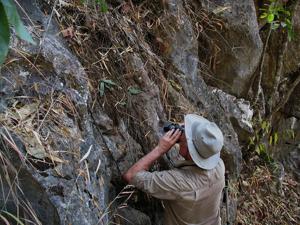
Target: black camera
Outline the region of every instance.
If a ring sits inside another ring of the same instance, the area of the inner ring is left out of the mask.
[[[163,128],[164,132],[167,132],[173,129],[174,129],[174,133],[175,131],[176,130],[178,129],[182,132],[184,132],[184,125],[180,125],[176,123],[170,122],[165,122]]]

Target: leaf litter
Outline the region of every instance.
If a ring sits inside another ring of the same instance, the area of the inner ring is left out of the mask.
[[[8,109],[4,113],[0,114],[0,123],[2,124],[11,131],[19,136],[22,140],[25,146],[27,154],[35,158],[40,160],[44,160],[48,159],[54,163],[64,163],[67,161],[60,158],[55,151],[53,151],[51,147],[45,143],[43,143],[41,135],[37,131],[38,115],[44,106],[39,101],[28,104],[23,104],[17,101],[15,101],[13,105]],[[53,113],[55,113],[57,109],[53,109]]]

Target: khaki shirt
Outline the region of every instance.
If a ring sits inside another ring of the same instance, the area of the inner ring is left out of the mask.
[[[183,161],[175,169],[158,172],[153,172],[141,171],[136,174],[133,179],[132,184],[143,191],[159,199],[164,199],[163,204],[165,208],[164,225],[220,225],[221,223],[220,215],[219,211],[222,192],[225,182],[224,174],[225,170],[224,164],[221,159],[219,163],[213,170],[204,170],[198,167],[191,161]]]

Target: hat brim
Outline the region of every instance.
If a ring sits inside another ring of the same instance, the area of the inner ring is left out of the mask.
[[[208,170],[212,169],[217,165],[220,160],[220,152],[208,158],[204,158],[200,156],[193,143],[192,136],[192,124],[197,121],[197,122],[202,123],[209,123],[209,121],[203,117],[193,114],[187,114],[184,119],[185,127],[185,134],[187,141],[188,149],[192,159],[198,167]]]

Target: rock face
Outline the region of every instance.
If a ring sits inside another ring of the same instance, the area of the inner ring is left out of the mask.
[[[46,13],[49,7],[45,1],[33,1],[27,0],[19,2],[25,12],[24,20],[38,44],[34,46],[25,43],[14,37],[11,41],[11,49],[5,65],[1,68],[0,85],[0,175],[6,179],[3,185],[3,193],[0,197],[1,206],[7,200],[6,211],[15,212],[20,205],[22,217],[39,220],[43,224],[58,225],[70,224],[74,225],[109,224],[113,221],[120,224],[149,224],[162,225],[162,206],[158,200],[151,199],[124,183],[121,176],[130,166],[154,147],[162,133],[161,124],[166,120],[182,121],[185,113],[196,113],[202,115],[218,124],[224,134],[225,142],[222,157],[233,178],[239,175],[241,167],[241,152],[239,143],[243,142],[252,129],[248,121],[252,116],[250,107],[241,100],[227,94],[220,90],[212,90],[203,79],[200,60],[204,57],[201,51],[201,42],[197,37],[193,21],[187,11],[185,2],[178,0],[145,3],[155,7],[164,8],[164,12],[157,12],[160,19],[154,22],[147,17],[148,9],[141,12],[142,18],[147,21],[142,25],[141,18],[134,13],[129,16],[134,6],[117,1],[111,1],[111,5],[118,5],[117,9],[102,16],[96,13],[95,17],[64,1],[60,1],[54,14],[61,15],[65,12],[78,12],[79,25],[72,21],[76,41],[63,38],[59,27],[51,13]],[[208,11],[219,11],[220,7],[227,26],[222,32],[223,38],[212,36],[222,49],[216,59],[216,73],[220,79],[231,85],[224,90],[240,95],[244,90],[250,77],[257,66],[261,51],[261,43],[258,32],[253,1],[203,1],[202,6]],[[172,167],[172,159],[178,155],[175,150],[154,165],[153,169],[166,169]],[[13,184],[13,193],[11,189],[11,182],[18,173],[22,177]],[[90,41],[90,49],[79,49]],[[82,57],[85,50],[89,53],[87,58]],[[101,29],[96,29],[97,24],[101,24]],[[144,3],[138,8],[143,9]]]
[[[298,181],[300,180],[299,167],[300,163],[299,154],[300,148],[299,144],[300,136],[299,138],[300,102],[300,85],[298,84],[293,91],[286,105],[283,110],[284,113],[280,119],[277,124],[278,128],[278,132],[281,138],[277,147],[276,147],[274,155],[280,161],[281,161],[287,171],[293,173]],[[292,17],[294,37],[291,41],[287,43],[287,47],[283,59],[283,71],[282,88],[286,87],[285,86],[285,78],[290,79],[294,82],[300,75],[300,57],[298,53],[300,49],[300,39],[298,34],[300,33],[300,3],[296,1],[294,8],[293,17]]]
[[[207,53],[207,48],[211,48],[212,54],[208,54],[209,55],[215,54],[215,57],[211,66],[213,70],[213,76],[218,79],[225,82],[217,82],[221,89],[238,96],[241,96],[243,92],[247,91],[250,78],[257,68],[259,64],[263,45],[259,33],[255,6],[253,1],[244,0],[240,1],[230,0],[217,0],[213,1],[201,1],[202,6],[209,12],[217,14],[225,24],[222,30],[213,31],[213,32],[208,31],[207,36],[209,37],[210,47],[208,47],[206,42],[201,42],[199,43],[205,58]],[[217,49],[217,51],[212,49]]]
[[[293,92],[290,97],[288,102],[287,103],[286,107],[284,109],[285,114],[286,114],[291,117],[296,117],[299,121],[300,117],[300,97],[299,99],[300,93],[300,84],[298,84],[293,91]],[[298,76],[300,76],[300,72],[296,73],[294,73]]]
[[[290,43],[289,41],[287,45],[287,49],[285,52],[283,66],[283,75],[287,76],[288,77],[292,75],[296,77],[300,76],[300,57],[298,53],[300,49],[300,39],[298,35],[295,35],[294,37]],[[300,85],[298,84],[295,88],[288,102],[287,106],[284,110],[286,114],[292,117],[296,117],[299,121],[300,117],[300,97],[299,99],[300,91]],[[294,33],[299,35],[300,31],[300,3],[298,2],[295,7],[295,10],[293,14],[293,25]]]
[[[276,158],[284,165],[285,170],[292,173],[299,182],[300,179],[300,172],[299,174],[300,169],[299,164],[300,166],[300,147],[299,143],[300,137],[300,125],[299,120],[294,117],[284,119],[283,117],[279,122],[278,125],[279,141],[278,145],[274,150],[274,154]]]
[[[199,60],[197,51],[198,45],[192,24],[189,20],[189,17],[184,12],[183,4],[179,1],[167,1],[167,18],[163,18],[167,21],[173,21],[168,25],[173,28],[171,33],[159,33],[166,43],[169,43],[170,50],[165,53],[175,69],[170,74],[171,77],[178,80],[182,87],[187,99],[195,106],[198,113],[217,123],[224,134],[224,146],[223,157],[225,162],[226,168],[230,170],[233,174],[238,174],[240,169],[241,152],[240,151],[237,137],[232,127],[228,117],[225,115],[224,110],[218,102],[216,96],[209,91],[209,89],[200,75],[199,77],[198,67]]]
[[[284,57],[284,61],[283,65],[284,69],[284,74],[288,74],[296,71],[299,70],[300,66],[300,57],[298,53],[300,49],[300,39],[298,35],[295,35],[292,41],[288,43],[287,50],[285,53]],[[298,2],[295,7],[295,12],[294,10],[292,21],[293,19],[293,30],[294,34],[298,34],[300,31],[300,3]]]
[[[245,146],[249,140],[249,136],[253,134],[254,132],[252,125],[253,113],[253,109],[251,109],[250,102],[243,99],[238,99],[234,96],[228,94],[219,89],[213,88],[212,87],[211,92],[216,95],[221,105],[224,109],[229,118],[233,125],[234,129],[236,132],[238,136],[239,141],[243,143]]]
[[[0,109],[2,149],[16,150],[16,154],[5,152],[5,157],[12,162],[12,170],[21,170],[26,180],[20,178],[20,185],[24,190],[24,196],[30,203],[38,218],[45,224],[72,224],[76,225],[107,224],[113,219],[127,225],[126,215],[138,215],[129,219],[134,224],[161,224],[160,202],[140,197],[135,201],[130,200],[128,204],[135,207],[121,208],[132,194],[132,190],[125,188],[121,176],[131,165],[154,147],[160,134],[160,121],[166,120],[166,113],[161,101],[160,88],[161,83],[151,78],[149,67],[145,67],[146,62],[156,61],[158,57],[152,52],[147,42],[139,41],[140,48],[152,56],[146,61],[142,54],[129,52],[126,56],[126,74],[133,74],[133,82],[130,87],[139,86],[142,91],[126,97],[126,116],[117,117],[111,107],[104,107],[100,99],[93,97],[89,82],[99,82],[102,78],[96,76],[89,78],[82,65],[66,46],[66,42],[58,35],[59,31],[53,19],[49,22],[51,16],[45,16],[40,9],[41,5],[37,2],[23,1],[22,6],[33,23],[39,23],[41,28],[49,27],[46,32],[36,30],[35,38],[39,45],[33,46],[14,38],[11,42],[12,49],[8,58],[15,60],[9,61],[1,70],[0,91],[1,96]],[[168,92],[175,105],[189,104],[189,108],[181,113],[200,113],[219,124],[225,135],[225,148],[224,155],[227,166],[234,175],[239,173],[241,155],[236,135],[223,110],[198,73],[197,43],[189,19],[183,15],[182,19],[186,26],[179,29],[169,37],[173,44],[170,54],[173,68],[168,76],[178,77],[179,84],[183,87],[184,93],[178,92],[170,86]],[[128,20],[125,18],[119,21],[130,43],[137,43],[139,30],[135,30],[136,35],[130,31]],[[169,15],[174,18],[176,12],[184,10],[181,1],[170,2]],[[171,166],[168,158],[164,158],[162,163],[155,168]],[[13,196],[4,191],[12,203],[10,210],[15,211]],[[121,36],[111,40],[115,44],[122,43]],[[115,19],[110,15],[107,23],[115,23]],[[140,212],[141,208],[147,208],[147,215]],[[24,216],[32,218],[24,208]],[[161,70],[155,68],[159,73],[164,74]],[[9,190],[8,182],[5,190]],[[160,61],[162,67],[165,63]]]

